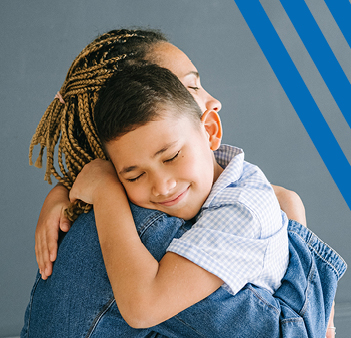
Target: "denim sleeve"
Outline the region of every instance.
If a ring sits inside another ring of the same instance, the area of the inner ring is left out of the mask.
[[[283,279],[281,287],[277,290],[274,296],[279,302],[281,307],[281,326],[283,335],[290,330],[291,322],[287,313],[294,311],[297,315],[303,319],[305,329],[307,333],[306,337],[324,337],[326,332],[328,322],[332,305],[335,295],[338,281],[343,275],[347,268],[346,262],[338,254],[311,231],[305,227],[294,221],[290,221],[288,229],[289,235],[289,243],[290,259],[288,269]],[[286,337],[293,336],[291,334]]]
[[[237,295],[233,296],[221,288],[205,299],[190,307],[169,320],[153,328],[138,330],[129,327],[118,311],[104,265],[95,225],[94,214],[90,212],[79,217],[65,237],[60,245],[52,276],[45,281],[37,277],[26,312],[21,337],[90,337],[94,338],[125,337],[233,337],[323,337],[335,293],[338,279],[345,273],[346,264],[337,254],[307,229],[295,222],[289,222],[289,239],[290,261],[288,269],[281,286],[273,296],[267,291],[250,284],[246,285]],[[191,223],[166,215],[158,211],[147,210],[131,205],[140,238],[156,259],[160,260],[171,240],[180,236],[191,227]]]
[[[164,328],[177,320],[184,323],[196,331],[199,337],[213,337],[217,336],[230,337],[280,337],[295,338],[312,337],[319,338],[325,336],[328,320],[338,281],[346,270],[346,264],[340,256],[308,229],[296,222],[289,221],[288,231],[290,256],[288,269],[282,281],[281,287],[272,295],[264,289],[248,284],[236,295],[231,297],[221,288],[205,299],[182,312],[169,321],[162,324]],[[168,331],[162,331],[166,336]]]

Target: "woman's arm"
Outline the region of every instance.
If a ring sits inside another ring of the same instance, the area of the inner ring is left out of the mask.
[[[64,211],[70,203],[68,190],[62,185],[57,184],[50,192],[46,198],[42,207],[36,229],[35,236],[35,249],[37,262],[43,279],[47,279],[47,277],[51,275],[53,264],[56,258],[58,245],[58,238],[59,230],[66,232],[70,229],[71,223],[64,214]]]
[[[98,234],[106,268],[118,307],[122,315],[129,325],[136,328],[152,327],[168,319],[211,294],[223,284],[222,280],[186,259],[174,253],[166,253],[159,264],[153,257],[142,243],[137,233],[127,197],[111,163],[106,161],[96,160],[84,167],[82,171],[78,176],[70,194],[71,202],[80,199],[89,204],[93,204]]]
[[[287,214],[288,218],[296,221],[305,226],[307,226],[305,211],[305,209],[302,201],[298,194],[293,191],[284,188],[279,186],[272,185],[275,193],[280,204],[281,209]],[[335,302],[333,302],[331,313],[329,318],[328,327],[326,334],[326,338],[335,338],[334,321],[334,312]]]
[[[286,213],[288,218],[296,221],[305,226],[307,226],[305,211],[305,209],[301,199],[298,194],[293,191],[284,188],[279,186],[272,185],[273,188],[279,202],[281,209]]]

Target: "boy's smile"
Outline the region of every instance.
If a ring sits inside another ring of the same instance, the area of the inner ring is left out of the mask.
[[[173,196],[166,200],[158,203],[165,206],[172,206],[176,204],[182,200],[187,194],[189,192],[190,186],[188,186],[183,192],[174,194]]]
[[[211,146],[210,136],[206,129],[205,124],[199,121],[198,124],[184,114],[178,117],[170,110],[175,109],[167,107],[168,111],[162,114],[160,119],[148,123],[106,144],[107,151],[116,169],[119,178],[122,183],[131,202],[141,207],[160,210],[170,215],[185,219],[191,219],[198,213],[209,194],[214,182],[218,177],[222,170],[215,160]]]

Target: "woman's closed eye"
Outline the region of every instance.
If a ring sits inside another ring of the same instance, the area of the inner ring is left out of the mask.
[[[195,91],[195,92],[199,90],[200,88],[196,86],[188,86],[188,88],[189,88]]]

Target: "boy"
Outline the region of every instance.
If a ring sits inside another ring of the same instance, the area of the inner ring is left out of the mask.
[[[117,304],[125,320],[133,327],[140,328],[153,326],[170,318],[209,295],[222,285],[233,296],[249,282],[265,288],[272,293],[279,287],[288,263],[287,218],[280,208],[270,184],[259,169],[243,160],[243,152],[239,149],[227,146],[219,148],[222,135],[219,117],[215,111],[206,111],[203,115],[193,98],[175,75],[165,69],[152,65],[141,67],[132,67],[113,77],[101,94],[95,110],[95,120],[98,133],[112,162],[96,160],[85,166],[78,176],[70,194],[71,201],[78,199],[94,205],[97,228],[106,267]],[[131,202],[144,208],[155,209],[186,220],[196,218],[196,224],[179,239],[174,240],[159,264],[142,244],[136,231],[126,194]]]

